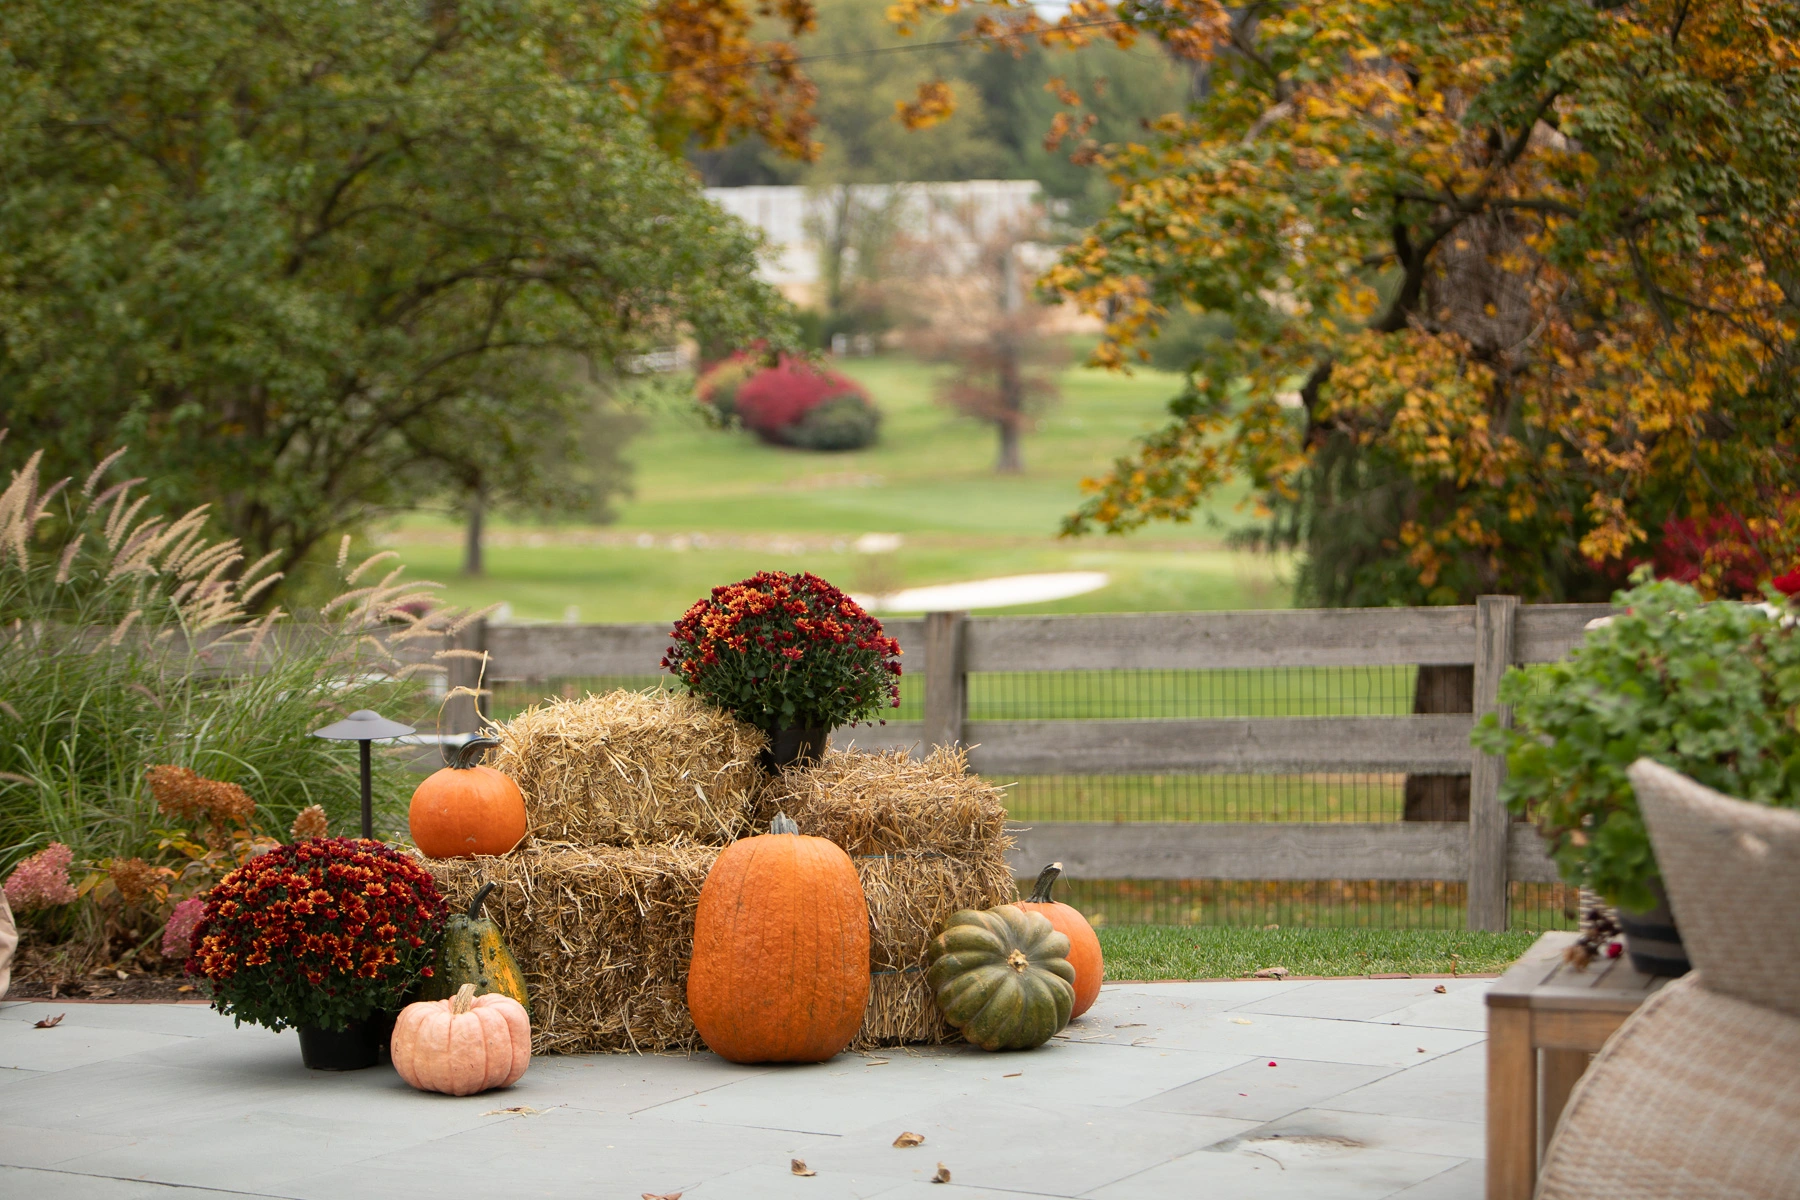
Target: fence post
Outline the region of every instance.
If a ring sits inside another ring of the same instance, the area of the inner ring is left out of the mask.
[[[1472,751],[1470,799],[1467,922],[1469,930],[1505,931],[1508,919],[1508,877],[1507,864],[1509,816],[1498,796],[1505,766],[1503,758]],[[1514,596],[1489,595],[1478,597],[1476,620],[1476,651],[1474,673],[1474,715],[1478,722],[1489,712],[1497,712],[1502,723],[1510,723],[1510,712],[1498,704],[1499,680],[1513,660],[1514,630],[1520,600]]]
[[[923,735],[926,751],[937,747],[961,744],[966,710],[966,683],[964,646],[967,624],[967,612],[928,612],[925,621],[925,683]]]
[[[475,698],[464,695],[451,697],[445,701],[441,722],[442,731],[447,734],[470,734],[479,730],[482,718],[489,709],[486,697]],[[459,686],[473,689],[491,684],[491,680],[483,680],[483,660],[465,655],[458,655],[447,660],[446,683],[451,690]],[[487,645],[487,623],[485,619],[478,619],[468,623],[450,639],[452,649],[464,651],[485,652]],[[492,676],[491,662],[487,674]]]

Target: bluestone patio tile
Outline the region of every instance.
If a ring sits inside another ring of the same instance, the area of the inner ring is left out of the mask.
[[[1384,1016],[1432,999],[1444,999],[1434,989],[1440,986],[1460,992],[1473,989],[1485,994],[1484,981],[1411,978],[1394,980],[1363,980],[1355,990],[1345,989],[1342,980],[1313,981],[1264,1000],[1241,1006],[1233,1011],[1244,1015],[1263,1014],[1322,1018],[1340,1020],[1365,1020],[1391,1023],[1402,1018]]]
[[[968,1046],[949,1048],[926,1059],[936,1073],[966,1081],[959,1094],[1030,1102],[1044,1096],[1066,1097],[1084,1105],[1123,1107],[1242,1064],[1244,1057],[1153,1046],[1080,1045],[1055,1041],[1029,1054],[991,1054]]]
[[[875,1197],[892,1194],[909,1181],[904,1175],[883,1174],[870,1170],[822,1170],[812,1177],[797,1177],[792,1172],[791,1157],[786,1161],[762,1163],[708,1179],[684,1191],[683,1200],[869,1200]],[[927,1166],[923,1179],[928,1177],[933,1167]]]
[[[291,1088],[270,1081],[127,1060],[115,1060],[44,1074],[0,1091],[0,1124],[41,1122],[40,1113],[56,1113],[57,1122],[91,1132],[127,1135],[146,1134],[216,1115],[242,1112],[287,1099]],[[312,1081],[293,1081],[303,1087]]]
[[[191,1045],[199,1039],[131,1029],[103,1028],[65,1023],[49,1029],[36,1029],[30,1022],[6,1020],[0,1022],[0,1066],[42,1071],[57,1071],[160,1049]]]
[[[1397,1150],[1455,1158],[1485,1158],[1485,1127],[1482,1123],[1414,1117],[1400,1117],[1334,1110],[1328,1107],[1303,1109],[1258,1128],[1255,1136],[1316,1139],[1335,1138],[1376,1149]]]
[[[1252,1137],[1197,1151],[1086,1193],[1096,1200],[1381,1200],[1458,1165],[1461,1160],[1431,1155],[1347,1145],[1338,1142]]]
[[[1373,1021],[1410,1025],[1485,1031],[1487,1017],[1485,998],[1493,980],[1448,981],[1446,993],[1428,995],[1406,1005],[1374,1016]]]
[[[89,1153],[130,1143],[129,1137],[96,1133],[76,1127],[58,1126],[59,1114],[40,1110],[36,1115],[36,1121],[9,1120],[0,1124],[0,1162],[8,1166],[49,1168]]]
[[[1266,1059],[1258,1058],[1138,1102],[1136,1108],[1263,1121],[1268,1121],[1324,1101],[1393,1073],[1397,1068],[1280,1058],[1276,1068],[1270,1068]]]
[[[1175,1028],[1146,1031],[1154,1034],[1156,1048],[1200,1050],[1241,1059],[1294,1057],[1308,1060],[1403,1067],[1431,1056],[1448,1053],[1482,1040],[1478,1032],[1384,1025],[1367,1022],[1231,1012],[1204,1015]]]
[[[1395,1194],[1392,1200],[1483,1200],[1486,1189],[1486,1160],[1473,1160],[1464,1162]]]
[[[191,1004],[119,1003],[68,1003],[33,1001],[8,1006],[0,1014],[0,1020],[18,1020],[29,1024],[44,1018],[62,1016],[59,1028],[78,1027],[168,1034],[191,1037],[205,1037],[233,1030],[231,1020],[204,1005]]]
[[[32,1200],[229,1200],[259,1193],[225,1192],[202,1189],[183,1189],[177,1193],[164,1185],[116,1179],[60,1171],[0,1167],[0,1196],[28,1197]]]
[[[1352,1090],[1325,1103],[1333,1109],[1393,1116],[1479,1122],[1485,1119],[1486,1043],[1482,1043],[1424,1062]]]
[[[951,1073],[914,1070],[903,1073],[866,1066],[852,1056],[842,1055],[828,1063],[793,1066],[778,1072],[747,1073],[744,1079],[645,1110],[646,1114],[669,1120],[787,1130],[802,1133],[839,1134],[937,1102],[968,1094],[970,1083]]]
[[[923,1134],[930,1159],[950,1166],[955,1182],[988,1188],[1070,1197],[1254,1127],[1251,1123],[1218,1118],[1081,1106],[1074,1098],[1053,1094],[1012,1101],[974,1099],[933,1106],[844,1139],[807,1160],[814,1168],[858,1169],[883,1148],[892,1155],[891,1141],[902,1129]]]
[[[10,1084],[23,1082],[41,1077],[46,1072],[17,1068],[5,1067],[0,1069],[0,1088]]]
[[[528,1073],[513,1090],[521,1096],[546,1096],[565,1106],[598,1113],[627,1114],[695,1095],[780,1069],[774,1066],[748,1067],[729,1063],[703,1052],[692,1056],[615,1054],[611,1055],[549,1056],[534,1058]]]

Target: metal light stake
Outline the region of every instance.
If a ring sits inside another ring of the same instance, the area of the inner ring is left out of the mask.
[[[312,736],[330,740],[359,742],[360,752],[361,812],[362,838],[372,839],[372,783],[370,743],[374,740],[386,740],[413,734],[414,728],[384,718],[372,710],[358,710],[339,722],[313,732]]]

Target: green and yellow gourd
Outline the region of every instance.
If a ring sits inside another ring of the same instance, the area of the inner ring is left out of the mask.
[[[453,915],[447,921],[434,966],[434,974],[423,982],[420,994],[422,1000],[444,1000],[455,996],[463,984],[474,985],[476,995],[495,993],[511,997],[529,1010],[528,995],[522,972],[493,921],[482,915],[483,903],[498,884],[489,882],[478,890],[465,913]]]
[[[926,950],[927,980],[939,1009],[969,1042],[989,1051],[1028,1049],[1044,1044],[1068,1023],[1075,1000],[1075,971],[1068,959],[1071,941],[1042,915],[1009,904],[983,911],[965,910],[953,914]]]

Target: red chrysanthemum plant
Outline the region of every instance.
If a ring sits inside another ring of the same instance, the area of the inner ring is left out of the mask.
[[[210,980],[214,1007],[240,1023],[247,1021],[277,1030],[291,1026],[339,1029],[377,1013],[398,1010],[406,993],[428,975],[448,910],[431,877],[414,859],[377,841],[343,838],[313,838],[277,847],[239,866],[205,894],[206,914],[192,933],[187,971]]]
[[[663,665],[700,697],[768,733],[795,727],[830,728],[874,720],[884,707],[899,706],[900,646],[877,621],[840,590],[811,573],[763,572],[735,584],[714,588],[709,596],[693,605],[676,624]]]

